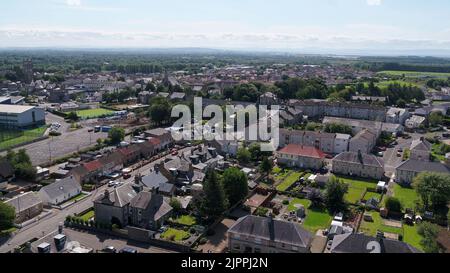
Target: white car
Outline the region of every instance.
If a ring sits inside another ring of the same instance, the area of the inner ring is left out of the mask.
[[[108,183],[108,187],[114,187],[115,186],[117,182],[115,181],[109,181]]]

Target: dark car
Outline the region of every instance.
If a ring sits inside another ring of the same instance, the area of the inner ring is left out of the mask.
[[[120,253],[128,253],[135,254],[139,252],[136,250],[136,249],[128,247],[126,247],[122,249],[121,248]]]

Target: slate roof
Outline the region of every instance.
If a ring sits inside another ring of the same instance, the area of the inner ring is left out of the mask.
[[[130,207],[144,210],[143,214],[143,218],[150,219],[157,221],[162,217],[168,213],[172,212],[172,207],[168,203],[164,201],[164,197],[162,195],[156,194],[149,192],[139,192],[131,201],[130,203]]]
[[[450,173],[450,168],[443,164],[439,162],[431,162],[425,161],[411,160],[411,159],[401,163],[397,168],[397,170],[409,171],[418,172],[429,172],[446,173]]]
[[[384,163],[382,159],[370,154],[360,154],[352,152],[345,152],[336,156],[333,160],[334,161],[339,161],[357,164],[361,164],[367,166],[374,166],[383,168],[384,167]]]
[[[68,177],[61,180],[57,181],[42,188],[41,188],[40,192],[44,192],[52,199],[57,197],[61,195],[61,194],[70,193],[75,190],[81,190],[81,187],[79,183],[72,177]]]
[[[137,194],[132,185],[128,183],[116,188],[110,193],[108,198],[105,194],[103,194],[96,199],[95,202],[106,204],[110,204],[110,205],[118,207],[122,207],[130,203],[130,202]]]
[[[241,218],[230,228],[228,232],[246,236],[250,236],[281,243],[296,245],[301,247],[308,248],[312,240],[312,235],[299,225],[295,223],[250,215]]]
[[[403,242],[389,239],[379,239],[362,234],[343,234],[334,236],[333,242],[331,248],[331,253],[371,253],[373,249],[368,247],[369,243],[374,241],[379,243],[381,247],[381,253],[417,253],[421,252],[409,245]]]
[[[427,140],[423,139],[417,139],[412,142],[410,150],[428,151],[431,151],[432,147],[432,146]]]
[[[36,193],[32,192],[28,192],[11,199],[4,202],[14,207],[16,211],[16,213],[26,210],[35,206],[39,204],[42,204],[42,201]]]
[[[147,188],[152,189],[158,188],[161,184],[167,183],[169,180],[160,172],[153,172],[148,175],[143,177],[142,178],[142,182]]]

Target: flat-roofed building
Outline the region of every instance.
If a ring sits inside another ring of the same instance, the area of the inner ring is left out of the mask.
[[[7,128],[20,128],[36,126],[45,124],[45,112],[43,109],[32,106],[13,105],[5,104],[0,104],[0,127]]]

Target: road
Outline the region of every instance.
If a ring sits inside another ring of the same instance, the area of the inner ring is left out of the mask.
[[[98,188],[88,197],[63,210],[54,209],[52,215],[18,231],[18,233],[7,241],[2,243],[0,247],[0,253],[8,252],[12,250],[17,246],[21,245],[34,238],[39,238],[46,234],[50,233],[56,230],[59,224],[63,222],[67,216],[82,212],[93,206],[93,201],[107,189],[112,190],[105,185]],[[155,165],[161,162],[171,155],[169,155],[158,160],[152,162],[132,172],[132,177],[126,180],[121,180],[126,183],[133,183],[135,174],[147,175]],[[179,151],[183,152],[190,151],[192,148],[188,147]]]

